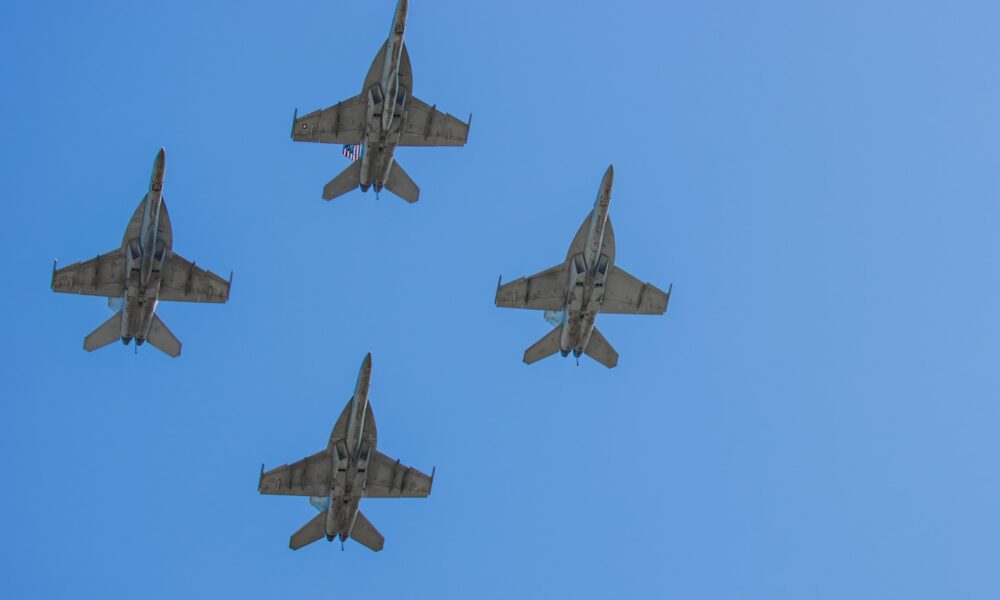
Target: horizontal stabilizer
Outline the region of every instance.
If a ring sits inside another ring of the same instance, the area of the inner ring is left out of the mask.
[[[384,538],[372,524],[367,519],[362,512],[358,511],[354,525],[351,531],[350,537],[361,544],[376,552],[382,550],[384,546]]]
[[[596,361],[609,368],[614,368],[618,362],[618,354],[595,326],[590,339],[585,349],[585,353]]]
[[[176,357],[180,355],[181,349],[181,343],[170,331],[158,316],[154,313],[152,317],[152,321],[148,335],[146,339],[149,343],[163,352],[172,357]]]
[[[523,361],[527,364],[531,364],[554,354],[560,350],[560,340],[562,331],[562,327],[555,327],[546,335],[525,351]]]
[[[362,161],[358,160],[353,162],[341,173],[327,184],[323,190],[323,200],[331,200],[360,187],[360,172]]]
[[[113,315],[99,327],[87,336],[84,341],[84,349],[89,352],[105,346],[121,339],[121,319],[122,313],[119,311]]]
[[[292,550],[296,550],[314,542],[320,539],[326,535],[326,510],[318,514],[310,521],[291,536],[289,546]]]
[[[401,167],[398,162],[394,162],[390,170],[389,177],[385,182],[384,187],[396,195],[410,203],[418,201],[420,191],[418,187]]]

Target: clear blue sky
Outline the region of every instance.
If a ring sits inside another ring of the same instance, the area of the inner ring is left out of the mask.
[[[413,0],[407,33],[417,96],[458,116],[475,115],[467,148],[400,150],[396,157],[423,190],[418,204],[358,192],[324,204],[321,186],[348,165],[336,147],[290,142],[292,110],[311,111],[356,94],[389,25],[394,2],[11,2],[0,4],[0,246],[4,259],[0,325],[1,574],[10,597],[411,597],[422,598],[991,599],[1000,597],[1000,347],[1000,85],[996,3],[983,2],[473,2]],[[113,249],[147,185],[152,159],[161,145],[168,149],[166,189],[178,253],[222,274],[237,272],[228,306],[161,304],[159,314],[185,345],[180,359],[114,346],[87,355],[81,339],[109,316],[100,299],[52,294],[48,286],[52,258],[67,264]],[[539,313],[494,308],[495,278],[527,275],[560,261],[612,160],[617,174],[611,210],[622,268],[675,293],[666,317],[603,316],[597,323],[622,356],[618,369],[554,358],[525,367],[520,354],[548,328]],[[374,352],[373,401],[382,451],[439,476],[429,500],[364,502],[364,511],[387,538],[383,553],[323,543],[292,553],[287,537],[314,514],[305,499],[257,496],[257,471],[322,449],[367,350]]]

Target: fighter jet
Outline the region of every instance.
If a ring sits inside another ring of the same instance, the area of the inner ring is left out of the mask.
[[[158,301],[173,301],[223,303],[229,299],[232,275],[228,281],[201,268],[172,252],[172,226],[162,194],[165,169],[165,153],[162,147],[155,157],[149,189],[129,221],[120,247],[88,261],[75,263],[59,270],[54,263],[51,284],[52,291],[108,297],[108,306],[116,313],[84,339],[84,349],[90,352],[120,339],[127,346],[134,338],[137,348],[147,341],[171,357],[178,357],[182,345],[155,313]]]
[[[610,369],[617,365],[619,355],[594,325],[597,313],[630,314],[662,314],[666,311],[671,291],[665,292],[648,283],[643,283],[615,265],[615,238],[608,212],[613,178],[613,165],[608,167],[602,181],[594,207],[575,235],[564,262],[527,278],[523,277],[502,286],[499,280],[494,303],[501,307],[543,310],[547,319],[555,328],[525,351],[523,361],[529,365],[559,351],[565,358],[571,350],[577,359],[584,353]]]
[[[413,82],[409,56],[403,40],[409,0],[398,1],[388,38],[371,64],[360,94],[328,108],[316,111],[300,118],[295,114],[291,136],[294,141],[320,142],[344,145],[344,155],[355,160],[352,164],[323,188],[323,199],[330,200],[359,187],[363,192],[374,186],[376,195],[383,187],[410,203],[418,201],[420,189],[393,158],[396,146],[461,146],[466,144],[471,118],[465,123],[412,96]],[[360,144],[360,158],[355,154]]]
[[[321,512],[291,536],[289,545],[294,551],[325,536],[329,542],[338,536],[342,544],[349,537],[376,552],[383,548],[384,538],[358,509],[361,498],[398,498],[427,497],[431,491],[435,471],[429,476],[415,469],[408,467],[376,450],[377,432],[368,397],[372,360],[370,352],[363,360],[353,395],[334,426],[326,449],[294,463],[265,472],[262,465],[258,488],[259,493],[310,497],[310,504]]]

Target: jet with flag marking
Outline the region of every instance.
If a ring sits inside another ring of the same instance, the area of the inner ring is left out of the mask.
[[[363,192],[373,187],[377,194],[384,188],[411,203],[418,201],[420,189],[393,158],[397,146],[463,146],[467,140],[471,120],[464,122],[412,96],[413,80],[408,52],[403,40],[408,9],[408,0],[398,1],[388,38],[372,62],[360,94],[328,108],[315,111],[302,117],[294,116],[291,137],[295,141],[343,144],[343,155],[353,163],[324,187],[323,199],[330,200],[359,187]]]
[[[343,542],[349,537],[376,552],[383,548],[384,538],[359,509],[361,498],[421,498],[430,495],[434,477],[434,469],[430,476],[406,466],[376,450],[377,432],[368,397],[371,374],[372,358],[369,352],[362,363],[353,395],[337,420],[325,449],[299,461],[265,472],[262,465],[258,488],[260,494],[303,496],[310,497],[310,504],[321,512],[291,536],[289,546],[295,550],[325,537],[330,541],[337,537]]]
[[[137,348],[146,341],[173,358],[180,354],[181,344],[155,313],[158,301],[225,303],[229,298],[232,276],[228,281],[211,272],[200,268],[172,251],[172,226],[162,194],[165,171],[165,153],[162,147],[155,157],[149,189],[128,223],[121,247],[87,261],[75,263],[59,270],[54,263],[51,284],[52,291],[107,297],[115,314],[84,339],[84,349],[90,352],[120,339],[126,345],[134,340]]]
[[[613,165],[608,167],[601,183],[594,207],[575,235],[564,262],[529,277],[524,277],[503,285],[499,281],[495,297],[496,306],[511,308],[525,308],[545,311],[545,317],[555,328],[525,351],[523,362],[530,364],[559,352],[565,357],[571,352],[577,357],[586,354],[608,368],[616,367],[619,355],[595,326],[597,313],[628,314],[662,314],[666,311],[670,296],[670,289],[665,292],[632,276],[615,265],[615,238],[608,212],[610,204],[614,170]]]

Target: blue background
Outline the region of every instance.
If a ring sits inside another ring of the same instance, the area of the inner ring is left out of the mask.
[[[407,34],[417,97],[473,122],[469,144],[461,149],[401,149],[396,157],[423,190],[419,204],[354,192],[327,205],[321,187],[348,164],[337,147],[289,141],[292,108],[307,112],[355,95],[389,27],[393,2],[9,2],[0,4],[0,248],[2,252],[0,570],[10,597],[361,597],[948,598],[1000,598],[1000,478],[998,474],[1000,142],[997,12],[995,2],[730,1],[686,2],[412,2]],[[85,354],[81,339],[110,315],[100,299],[50,293],[51,258],[66,264],[112,250],[145,190],[158,147],[167,147],[167,197],[178,254],[235,280],[228,306],[161,304],[158,313],[185,345],[180,359],[119,346]],[[548,330],[540,313],[494,308],[495,278],[530,274],[560,262],[611,161],[617,169],[612,205],[620,267],[675,294],[666,317],[602,316],[597,323],[622,356],[617,369],[556,357],[525,367],[521,352]],[[363,510],[387,538],[383,553],[322,543],[291,553],[287,537],[315,514],[304,499],[257,496],[259,463],[276,466],[322,449],[368,350],[374,353],[372,402],[382,451],[422,470],[439,467],[433,495],[425,500],[363,502]]]

